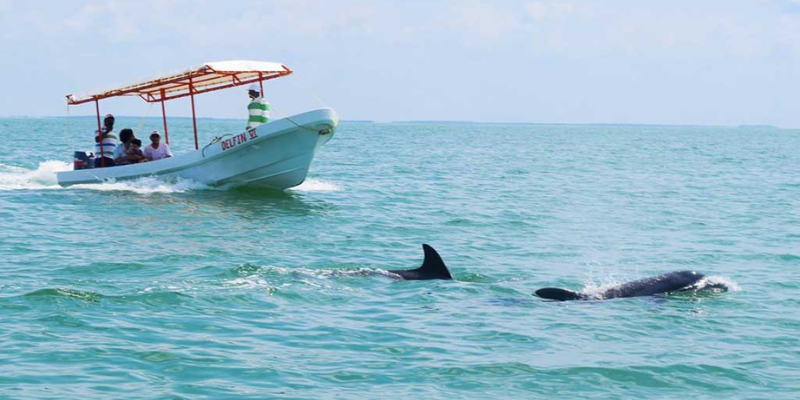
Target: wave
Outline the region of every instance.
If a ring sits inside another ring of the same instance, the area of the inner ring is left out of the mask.
[[[294,191],[305,192],[337,192],[342,190],[342,187],[332,182],[331,182],[310,178],[307,179],[300,185],[288,190]]]
[[[76,189],[102,191],[127,191],[142,194],[165,193],[179,193],[196,190],[214,190],[210,186],[189,179],[177,178],[166,179],[157,177],[144,177],[132,180],[120,181],[110,180],[104,183],[75,185],[65,188],[58,185],[56,173],[73,169],[72,164],[61,161],[49,160],[39,164],[36,169],[29,169],[10,165],[0,164],[0,191],[23,190],[72,190]],[[334,192],[343,190],[340,186],[334,183],[315,179],[307,179],[304,183],[289,190],[300,192]]]
[[[223,288],[234,289],[265,289],[272,291],[282,287],[291,286],[296,284],[313,287],[328,287],[335,284],[336,280],[341,279],[370,277],[384,277],[398,280],[398,276],[386,270],[360,267],[351,269],[313,269],[300,267],[296,268],[269,266],[258,266],[251,264],[244,264],[222,273],[220,283]]]
[[[705,280],[704,285],[711,287],[720,285],[725,287],[728,291],[735,292],[741,291],[741,287],[734,281],[728,277],[720,276],[707,276]]]
[[[106,296],[99,293],[66,288],[44,288],[24,294],[23,297],[28,298],[48,298],[52,297],[59,298],[71,298],[91,302],[97,302]]]
[[[130,294],[107,295],[96,292],[60,287],[46,288],[40,289],[21,295],[22,298],[31,300],[58,301],[64,299],[69,299],[82,301],[88,303],[98,303],[102,301],[107,301],[119,303],[139,303],[147,305],[173,305],[182,304],[190,300],[193,296],[174,290],[163,289],[153,290],[150,288]]]
[[[262,267],[251,264],[245,264],[224,273],[224,275],[250,278],[248,277],[258,276],[264,278],[296,277],[322,279],[374,276],[379,276],[396,277],[396,275],[386,270],[367,268],[362,267],[353,269],[313,269],[301,267],[295,268],[267,266]]]
[[[82,184],[64,188],[58,185],[56,173],[73,169],[72,164],[60,161],[49,160],[41,163],[33,170],[15,166],[0,164],[0,191],[21,190],[72,190],[76,189],[102,191],[128,191],[140,194],[165,193],[179,193],[192,190],[201,190],[212,189],[208,186],[192,180],[179,178],[167,180],[155,177],[145,177],[127,181],[111,181],[95,184]]]
[[[58,172],[72,170],[72,164],[60,161],[55,161],[51,160],[40,163],[38,167],[34,170],[2,164],[0,164],[0,190],[35,190],[58,189],[62,188],[57,184],[56,173]]]
[[[166,180],[155,177],[144,177],[133,180],[116,182],[117,181],[111,181],[98,184],[83,184],[71,186],[67,189],[84,189],[100,191],[127,191],[139,194],[168,193],[180,193],[193,190],[208,190],[212,188],[204,184],[187,179],[178,178]]]

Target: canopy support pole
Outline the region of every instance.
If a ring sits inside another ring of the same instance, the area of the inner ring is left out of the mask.
[[[100,147],[100,152],[101,168],[105,166],[103,154],[104,154],[103,147],[103,141],[104,137],[100,135],[102,134],[100,119],[99,105],[99,101],[97,97],[95,97],[96,112],[97,124],[98,129],[97,132],[97,139],[99,143]]]
[[[191,99],[192,111],[193,123],[194,133],[195,147],[197,151],[199,149],[197,131],[196,117],[195,113],[194,90],[192,81],[192,77],[190,74],[189,79],[189,90]]]
[[[265,97],[263,86],[263,74],[262,72],[258,72],[259,78],[259,82],[261,93],[260,91],[261,97]]]
[[[165,94],[165,90],[163,89],[159,92],[161,92],[161,101],[162,115],[164,128],[165,138],[166,144],[169,145],[169,140],[165,110],[165,104],[164,100]]]

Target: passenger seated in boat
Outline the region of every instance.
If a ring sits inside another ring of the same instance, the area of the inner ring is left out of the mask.
[[[114,152],[114,161],[115,165],[125,165],[131,163],[132,159],[128,156],[127,152],[131,147],[131,141],[135,139],[134,132],[130,129],[127,128],[120,131],[120,139],[121,143],[117,146]]]
[[[130,148],[125,152],[128,157],[129,163],[139,163],[145,161],[145,157],[143,152],[141,149],[142,142],[138,139],[132,139]]]
[[[173,157],[169,147],[166,143],[160,143],[160,136],[159,131],[155,130],[150,134],[151,144],[145,148],[144,153],[145,158],[149,161],[153,161],[165,158]]]
[[[249,115],[248,124],[246,128],[248,130],[252,129],[262,124],[269,122],[270,110],[269,104],[262,95],[260,85],[256,84],[251,84],[248,90],[251,101],[248,106],[248,111]]]
[[[95,130],[95,153],[96,157],[94,163],[95,168],[108,167],[115,166],[113,156],[117,143],[117,138],[113,130],[113,126],[115,120],[113,114],[107,114],[104,119],[104,125],[99,132]]]

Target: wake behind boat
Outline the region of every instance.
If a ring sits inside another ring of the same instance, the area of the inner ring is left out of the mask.
[[[94,102],[97,110],[98,133],[100,129],[99,100],[119,96],[137,96],[150,103],[161,102],[166,140],[169,144],[168,129],[164,101],[188,96],[192,98],[192,114],[195,139],[195,151],[177,156],[149,162],[102,168],[88,160],[89,153],[76,152],[76,169],[57,173],[58,184],[62,186],[134,179],[151,176],[188,179],[213,186],[251,186],[268,187],[282,190],[301,184],[305,179],[317,148],[331,139],[338,124],[338,117],[332,109],[319,109],[272,121],[242,132],[226,134],[201,147],[197,138],[197,123],[194,110],[194,95],[206,92],[257,83],[263,86],[263,81],[288,75],[293,72],[283,64],[253,61],[225,61],[208,63],[182,72],[119,88],[83,95],[67,95],[68,105],[75,105]]]

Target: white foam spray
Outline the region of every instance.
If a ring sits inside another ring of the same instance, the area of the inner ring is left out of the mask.
[[[0,164],[0,190],[35,190],[58,189],[61,187],[57,185],[56,172],[72,170],[72,165],[68,163],[60,161],[46,161],[39,164],[39,166],[34,170],[2,164]]]
[[[300,185],[289,190],[292,191],[307,192],[334,192],[341,191],[342,187],[332,182],[331,182],[311,178],[307,179]]]
[[[728,277],[718,276],[707,276],[705,279],[706,283],[705,284],[710,286],[721,285],[727,288],[728,291],[732,292],[736,292],[741,291],[741,287],[734,281]]]
[[[205,190],[211,188],[201,183],[186,179],[175,179],[165,180],[155,177],[145,177],[132,180],[119,182],[111,180],[103,183],[74,185],[70,187],[64,188],[58,185],[56,176],[57,172],[73,170],[72,164],[59,161],[46,161],[39,164],[37,168],[33,170],[4,164],[0,164],[0,191],[21,190],[73,190],[77,189],[84,190],[107,191],[128,191],[140,194],[165,193],[179,193],[192,190]]]
[[[98,184],[84,184],[71,186],[70,189],[84,189],[100,191],[127,191],[139,194],[168,193],[180,193],[192,190],[197,190],[212,189],[206,185],[191,180],[178,178],[167,181],[154,177],[143,177],[137,179],[117,182],[115,181],[110,181]]]

